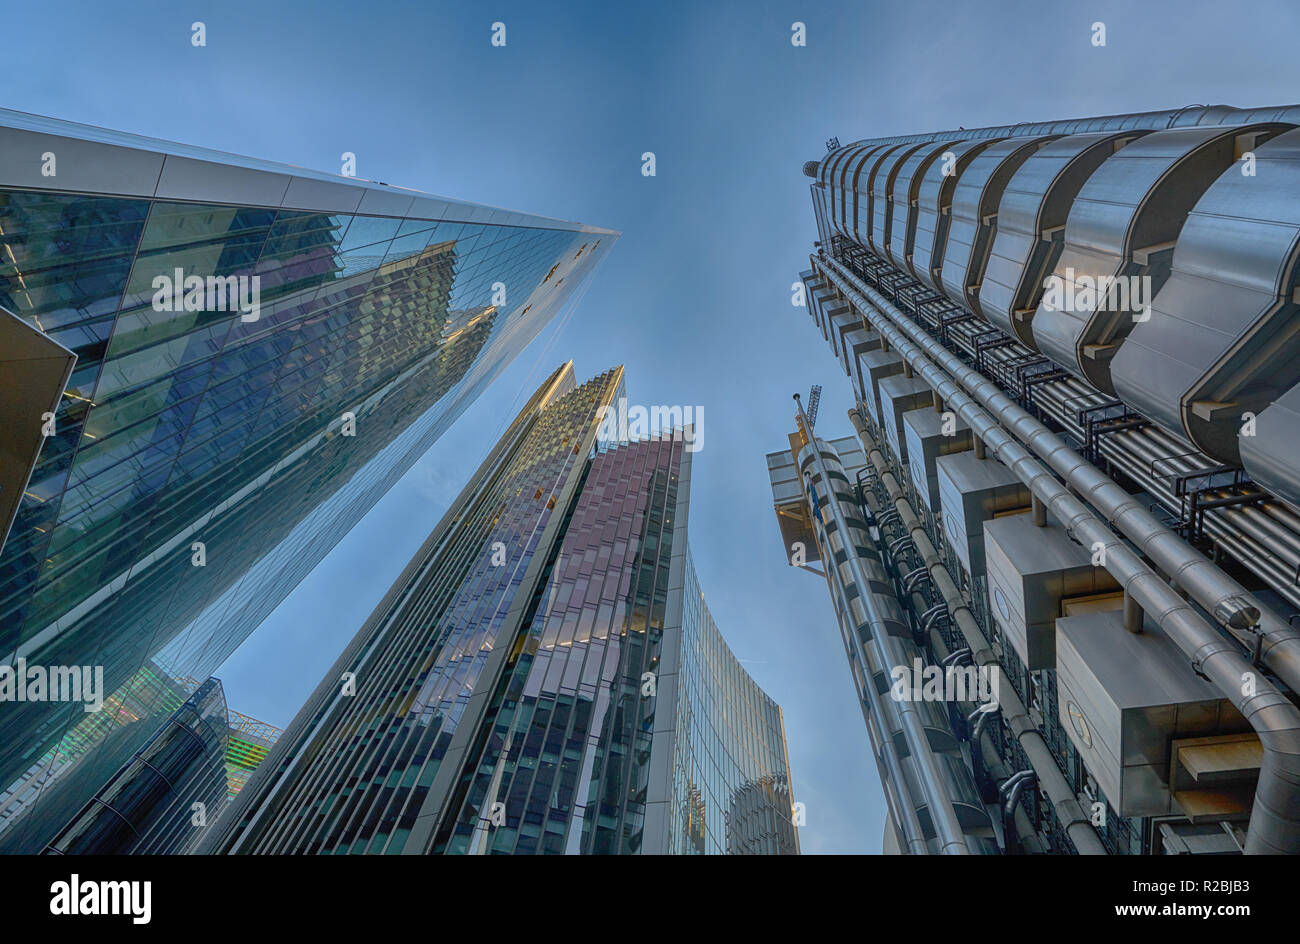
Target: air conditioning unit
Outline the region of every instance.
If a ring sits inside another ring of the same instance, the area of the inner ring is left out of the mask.
[[[1012,472],[994,458],[977,459],[971,451],[938,456],[935,463],[941,513],[945,538],[973,582],[982,579],[985,572],[983,522],[1002,512],[1030,507],[1031,499],[1030,491]]]
[[[1089,552],[1066,536],[1065,530],[1057,524],[1035,525],[1031,515],[1023,514],[984,521],[983,528],[989,603],[992,616],[1029,671],[1055,668],[1056,619],[1062,615],[1061,600],[1119,588],[1106,569],[1092,565]],[[1122,607],[1122,597],[1115,605]]]
[[[1248,723],[1216,688],[1193,672],[1188,659],[1151,618],[1146,619],[1142,633],[1125,630],[1122,611],[1101,611],[1059,619],[1056,624],[1058,707],[1061,723],[1088,771],[1094,776],[1110,804],[1121,816],[1159,816],[1181,811],[1174,800],[1171,761],[1175,741],[1250,732]]]
[[[936,464],[938,457],[970,449],[972,442],[969,426],[955,414],[944,415],[933,409],[916,409],[903,414],[904,439],[910,475],[915,493],[932,514],[938,514],[940,510],[938,474]]]

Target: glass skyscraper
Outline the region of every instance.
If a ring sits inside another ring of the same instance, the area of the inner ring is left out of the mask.
[[[239,853],[527,854],[532,853],[797,853],[782,713],[745,672],[709,616],[686,548],[690,471],[689,442],[670,434],[639,442],[599,440],[601,416],[624,395],[622,367],[577,386],[570,362],[547,379],[493,450],[205,843],[204,851]]]
[[[0,848],[40,850],[61,823],[52,817],[22,815],[52,778],[89,763],[88,784],[101,785],[176,708],[169,685],[153,686],[139,674],[156,659],[164,674],[206,678],[565,304],[617,237],[610,231],[437,198],[420,192],[0,110],[0,347],[39,353],[45,368],[25,381],[30,395],[11,397],[16,375],[5,369],[0,460],[0,511],[14,518],[0,555],[0,664],[102,667],[108,694],[129,687],[133,712],[112,719],[122,736],[69,745],[86,718],[80,703],[0,700]],[[33,468],[30,440],[44,438]]]
[[[191,679],[172,680],[179,690],[192,689],[192,693],[133,757],[83,806],[45,849],[46,854],[184,854],[191,850],[255,771],[280,733],[279,729],[228,708],[221,681],[214,677],[200,683]],[[68,779],[57,781],[51,790],[75,802],[78,792]]]
[[[108,781],[55,838],[45,851],[51,854],[184,854],[201,835],[200,825],[221,812],[228,800],[226,765],[228,715],[223,686],[217,678],[211,678],[202,683],[163,726],[156,731],[124,767]]]

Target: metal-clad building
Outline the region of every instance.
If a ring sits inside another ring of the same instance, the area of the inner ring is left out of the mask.
[[[808,309],[857,393],[849,418],[867,468],[854,475],[799,407],[789,449],[768,456],[775,507],[792,564],[823,563],[890,808],[885,847],[902,852],[1300,853],[1300,635],[1290,625],[1300,601],[1300,440],[1296,433],[1300,296],[1300,106],[1248,109],[1196,105],[1178,110],[869,139],[806,162],[819,238],[803,278]],[[965,676],[989,688],[954,693],[950,683]]]

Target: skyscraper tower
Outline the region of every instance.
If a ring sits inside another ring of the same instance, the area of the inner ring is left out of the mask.
[[[782,713],[745,672],[709,616],[687,552],[687,519],[691,454],[683,437],[669,434],[637,442],[602,440],[601,421],[624,394],[621,366],[578,386],[567,363],[538,389],[247,785],[205,845],[207,851],[241,853],[797,853]]]
[[[227,755],[228,745],[228,712],[223,686],[217,678],[210,678],[199,685],[165,724],[154,733],[124,767],[85,804],[44,850],[49,855],[185,854],[202,834],[199,825],[220,814],[228,798]],[[68,779],[53,786],[54,792],[67,788]]]
[[[802,281],[809,311],[853,387],[852,438],[822,439],[800,408],[789,447],[768,456],[775,504],[791,564],[824,563],[890,810],[884,847],[904,852],[1300,853],[1300,635],[1289,623],[1300,603],[1300,436],[1296,435],[1300,293],[1300,106],[1254,109],[1196,106],[1168,111],[854,141],[806,164],[819,238]]]
[[[168,721],[153,733],[137,753],[82,806],[44,850],[47,854],[104,855],[134,854],[177,855],[191,851],[264,758],[280,730],[228,708],[220,679],[213,677],[201,683],[191,679],[172,680],[178,699],[185,699]],[[76,802],[80,795],[76,775],[56,781],[50,790],[67,802]],[[54,816],[60,802],[50,797],[40,815]]]
[[[66,775],[72,763],[95,765],[86,783],[102,784],[175,709],[166,685],[155,689],[156,712],[139,672],[156,659],[166,674],[206,678],[571,298],[618,235],[609,231],[453,201],[380,184],[6,111],[0,113],[0,530],[9,534],[0,551],[0,665],[102,668],[105,697],[131,684],[130,734],[106,747],[65,743],[84,719],[82,704],[50,700],[0,700],[0,848],[40,850],[60,823],[23,814],[47,782]]]

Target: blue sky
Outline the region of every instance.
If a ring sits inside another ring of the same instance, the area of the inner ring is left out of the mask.
[[[390,584],[529,392],[560,362],[571,357],[581,378],[623,362],[632,402],[704,406],[706,447],[694,457],[691,534],[694,559],[714,618],[752,675],[784,706],[796,797],[807,806],[804,852],[875,852],[880,848],[884,806],[824,583],[786,566],[771,506],[763,455],[783,444],[791,425],[791,393],[824,384],[819,432],[847,435],[850,387],[790,289],[815,237],[802,161],[820,157],[826,140],[1215,103],[1258,106],[1295,100],[1300,68],[1294,49],[1300,10],[1294,3],[952,2],[521,3],[331,2],[47,3],[7,8],[6,107],[336,172],[344,150],[356,153],[358,175],[464,199],[619,229],[624,234],[561,335],[546,331],[248,641],[221,671],[232,706],[283,726]],[[190,46],[190,23],[206,23],[208,47]],[[792,22],[807,24],[807,47],[790,45]],[[508,27],[504,49],[489,44],[494,20]],[[1106,22],[1107,47],[1092,47],[1090,26]],[[657,177],[640,175],[644,151],[656,152]]]

